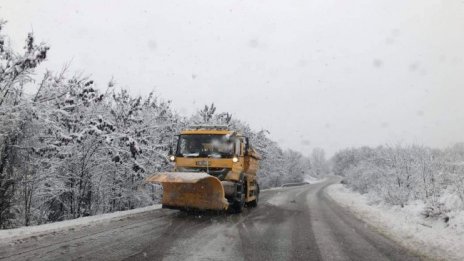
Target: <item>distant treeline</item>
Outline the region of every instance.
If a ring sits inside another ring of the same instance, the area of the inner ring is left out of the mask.
[[[454,146],[443,150],[419,146],[405,146],[387,147],[383,146],[375,148],[366,147],[342,150],[333,157],[333,169],[334,173],[345,177],[344,182],[353,189],[363,194],[369,193],[371,200],[400,206],[404,206],[418,200],[426,204],[422,214],[426,217],[440,217],[447,221],[449,212],[464,210],[464,144],[457,144]]]

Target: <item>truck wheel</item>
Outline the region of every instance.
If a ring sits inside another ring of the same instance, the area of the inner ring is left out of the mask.
[[[243,178],[240,182],[237,182],[236,187],[236,192],[235,197],[230,207],[231,212],[234,213],[241,213],[245,204],[245,186]]]
[[[257,188],[256,189],[256,195],[255,193],[256,199],[248,203],[248,206],[252,208],[257,207],[259,199],[259,194],[260,192],[259,185],[260,184],[256,183]]]

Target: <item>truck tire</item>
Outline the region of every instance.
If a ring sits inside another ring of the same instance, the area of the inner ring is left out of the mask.
[[[256,199],[248,203],[248,205],[250,208],[254,208],[258,206],[259,198],[260,191],[259,186],[259,185],[260,184],[256,183],[257,188],[256,189],[256,195],[255,193]]]
[[[236,193],[234,198],[230,207],[230,211],[233,213],[241,213],[244,207],[245,203],[245,182],[243,178],[236,184]]]

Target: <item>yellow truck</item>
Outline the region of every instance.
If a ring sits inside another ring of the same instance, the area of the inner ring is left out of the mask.
[[[149,183],[157,183],[163,185],[163,195],[162,202],[163,208],[168,208],[186,210],[228,210],[239,214],[245,206],[257,207],[259,196],[259,187],[256,174],[259,166],[260,156],[251,146],[248,138],[235,131],[231,130],[224,126],[193,126],[181,132],[178,136],[177,146],[174,153],[171,148],[169,159],[175,166],[173,171],[158,173],[145,179]]]

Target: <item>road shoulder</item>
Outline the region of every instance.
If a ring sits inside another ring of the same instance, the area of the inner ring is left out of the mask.
[[[155,205],[124,211],[120,211],[92,216],[57,222],[34,226],[23,227],[12,229],[0,230],[0,239],[2,243],[22,238],[26,238],[39,235],[48,234],[58,231],[64,231],[67,229],[71,229],[73,230],[80,227],[85,227],[98,225],[103,223],[107,223],[116,220],[130,216],[158,209],[162,209],[160,203]]]
[[[444,222],[439,220],[434,222],[430,221],[425,221],[412,206],[405,208],[393,207],[384,205],[370,204],[367,196],[352,191],[340,184],[335,184],[327,187],[325,191],[330,198],[338,204],[351,212],[358,218],[362,220],[399,244],[406,248],[424,255],[433,259],[444,260],[464,260],[464,231],[449,226],[445,226]]]

